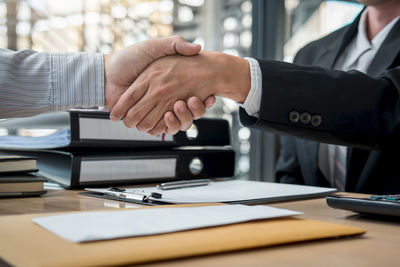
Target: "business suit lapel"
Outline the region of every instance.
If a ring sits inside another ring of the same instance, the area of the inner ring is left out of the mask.
[[[340,55],[344,50],[353,38],[357,33],[358,29],[358,25],[361,15],[362,11],[350,26],[348,26],[335,41],[325,48],[325,51],[322,52],[320,57],[317,57],[315,61],[315,65],[326,68],[332,69]]]
[[[400,52],[400,19],[394,26],[383,43],[372,61],[367,73],[371,76],[375,77],[381,74],[390,67],[397,56]]]

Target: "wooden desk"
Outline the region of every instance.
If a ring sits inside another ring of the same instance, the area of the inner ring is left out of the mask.
[[[276,204],[272,206],[305,212],[301,217],[345,224],[360,227],[366,229],[367,233],[360,237],[343,238],[335,240],[327,240],[280,246],[198,257],[147,264],[146,266],[277,266],[372,266],[400,266],[400,222],[379,221],[363,218],[350,212],[330,208],[326,205],[325,198]],[[54,190],[39,198],[0,199],[0,215],[53,212],[60,211],[72,211],[130,207],[131,204],[94,198],[78,195],[76,191]]]

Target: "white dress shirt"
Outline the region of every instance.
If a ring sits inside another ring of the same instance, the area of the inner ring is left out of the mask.
[[[19,117],[23,117],[32,116],[40,113],[54,111],[60,111],[75,107],[85,107],[104,106],[104,64],[103,55],[99,53],[41,53],[30,50],[13,51],[5,49],[0,49],[0,118]]]
[[[346,71],[353,70],[357,70],[361,72],[366,73],[370,64],[375,56],[380,47],[393,27],[400,18],[400,16],[394,19],[387,25],[375,36],[371,42],[368,40],[366,32],[366,15],[368,11],[368,7],[361,15],[358,27],[358,33],[349,44],[339,57],[337,62],[334,67],[336,69]],[[251,89],[243,105],[244,108],[249,115],[257,117],[260,107],[261,102],[262,82],[261,70],[257,60],[249,58],[251,78]],[[333,178],[335,145],[329,145],[321,144],[319,151],[319,167],[325,176],[332,183]]]

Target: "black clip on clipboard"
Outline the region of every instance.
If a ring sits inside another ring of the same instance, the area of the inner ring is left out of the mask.
[[[102,198],[106,199],[126,202],[144,205],[154,206],[156,205],[169,204],[162,202],[156,200],[162,198],[162,194],[153,192],[146,192],[139,190],[132,192],[126,192],[125,193],[126,189],[122,188],[109,187],[104,193],[100,192],[84,192],[78,193],[81,195]]]
[[[162,194],[154,192],[147,192],[140,190],[136,190],[133,192],[126,192],[125,188],[110,187],[104,192],[84,192],[78,193],[81,195],[101,198],[120,201],[138,204],[155,206],[156,205],[166,205],[171,203],[164,202],[160,199],[162,199]],[[209,179],[198,179],[196,180],[183,180],[164,183],[157,185],[157,189],[164,190],[170,190],[189,187],[206,186],[213,181]]]

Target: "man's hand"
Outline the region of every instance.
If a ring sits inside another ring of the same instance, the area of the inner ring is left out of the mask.
[[[149,132],[158,124],[166,112],[173,110],[173,104],[179,100],[187,101],[191,96],[198,96],[202,102],[209,96],[214,95],[230,98],[242,104],[247,96],[250,89],[250,72],[247,60],[220,53],[206,52],[192,57],[172,56],[162,58],[156,61],[146,69],[134,83],[121,97],[112,109],[111,116],[111,120],[118,120],[124,117],[124,124],[129,127],[137,127],[140,131]],[[166,113],[166,119],[168,119],[169,113]]]
[[[179,36],[172,36],[165,38],[159,38],[147,40],[128,47],[121,50],[114,54],[104,56],[105,82],[105,105],[108,109],[112,109],[112,108],[121,96],[132,84],[143,70],[154,61],[165,56],[179,54],[186,56],[190,56],[198,54],[201,48],[199,45],[189,43]]]
[[[163,117],[157,124],[149,133],[153,135],[158,135],[164,133],[175,135],[179,131],[185,131],[190,128],[194,120],[201,118],[204,114],[207,108],[209,108],[213,106],[216,100],[215,96],[209,96],[203,103],[197,96],[193,96],[185,103],[184,101],[180,100],[175,103],[173,107],[173,112],[169,111]]]

